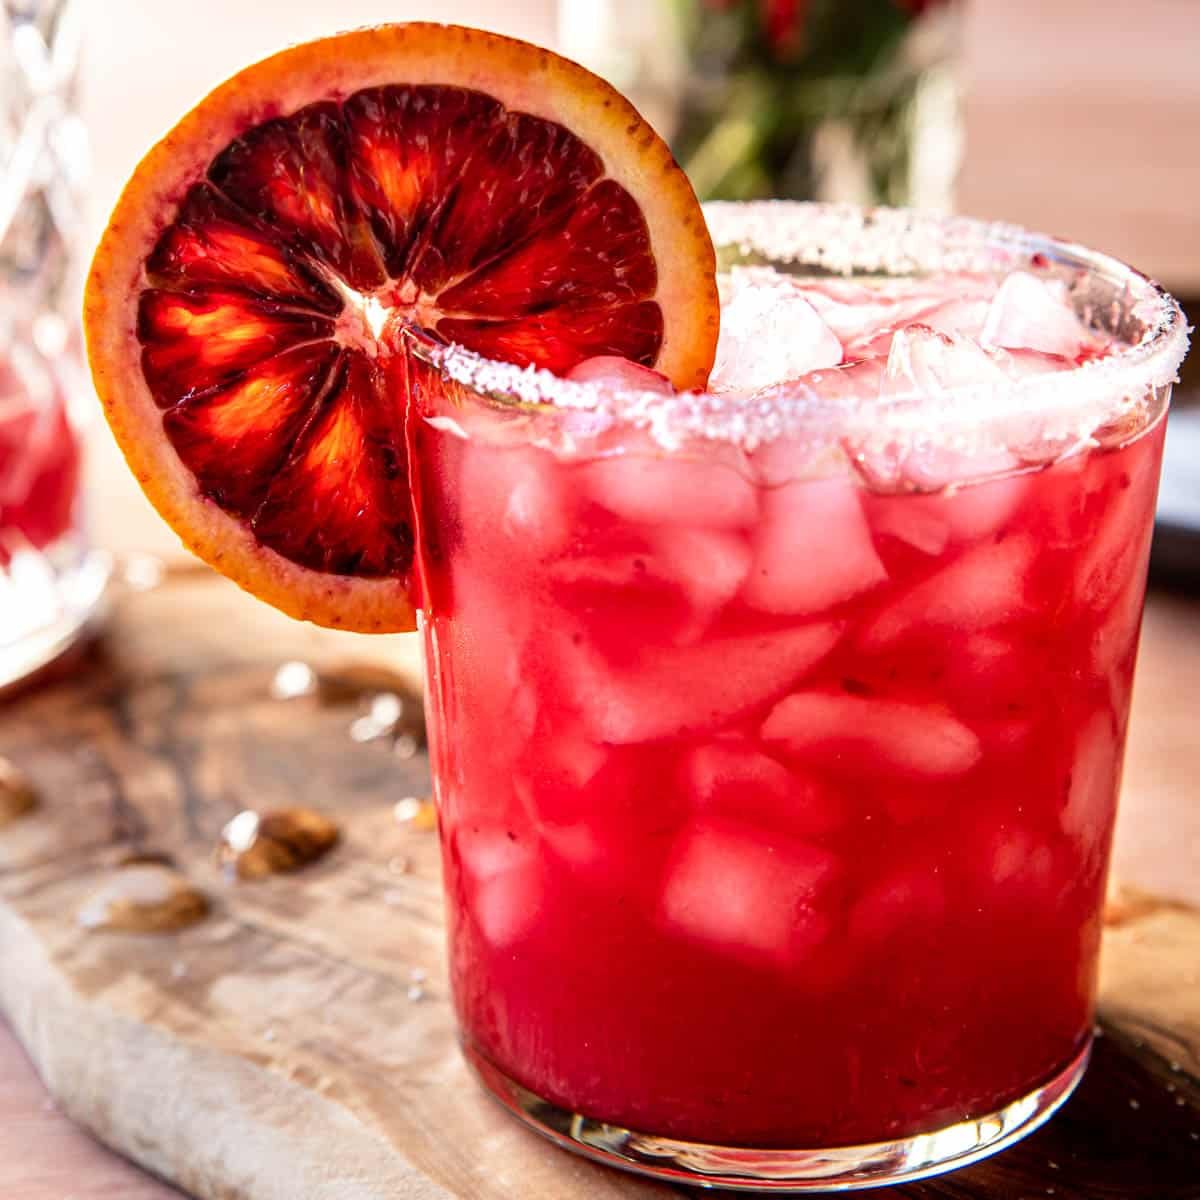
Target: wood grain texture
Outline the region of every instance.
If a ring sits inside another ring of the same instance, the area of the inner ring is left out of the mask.
[[[347,736],[357,705],[271,699],[269,683],[279,661],[300,656],[319,666],[344,659],[343,646],[247,603],[208,574],[187,571],[158,590],[122,598],[106,645],[60,684],[9,706],[0,722],[0,748],[32,776],[46,798],[39,811],[0,832],[0,1006],[63,1110],[106,1142],[202,1200],[568,1200],[667,1196],[671,1190],[597,1168],[557,1151],[515,1125],[475,1088],[457,1051],[444,983],[440,887],[435,837],[395,823],[393,801],[429,789],[424,759],[402,760],[383,741],[355,746]],[[1116,1037],[1105,1039],[1081,1096],[1045,1130],[1007,1154],[943,1180],[875,1193],[915,1200],[999,1200],[1057,1184],[1049,1160],[1067,1168],[1056,1195],[1194,1200],[1200,1165],[1195,1075],[1200,1074],[1200,916],[1150,901],[1108,933],[1105,994]],[[213,915],[190,929],[160,937],[83,931],[73,918],[85,898],[129,849],[167,851],[213,901]],[[221,826],[239,809],[298,803],[337,816],[344,838],[328,856],[300,874],[232,883],[211,860]],[[1144,1188],[1137,1181],[1152,1126],[1172,1134]],[[422,998],[409,998],[413,968],[427,973]],[[1095,1190],[1115,1178],[1126,1191]]]

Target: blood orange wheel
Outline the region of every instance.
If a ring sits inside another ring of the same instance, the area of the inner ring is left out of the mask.
[[[405,401],[387,371],[406,322],[490,356],[564,372],[593,355],[618,355],[661,372],[682,388],[701,386],[711,365],[718,321],[712,248],[693,192],[665,146],[624,99],[585,69],[529,44],[458,27],[412,24],[363,30],[296,47],[250,67],[214,91],[146,155],[123,192],[96,253],[85,297],[85,323],[93,375],[114,433],[149,498],[192,550],[247,589],[294,616],[337,627],[379,632],[412,627],[413,526],[405,437]]]

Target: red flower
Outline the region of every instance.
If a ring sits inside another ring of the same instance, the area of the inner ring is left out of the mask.
[[[791,57],[801,50],[809,0],[761,0],[762,15],[767,41],[773,53],[778,57]]]

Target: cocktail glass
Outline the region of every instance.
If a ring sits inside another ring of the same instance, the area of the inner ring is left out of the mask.
[[[448,904],[451,977],[465,1052],[488,1090],[529,1125],[591,1158],[659,1177],[751,1189],[847,1189],[917,1178],[982,1158],[1036,1128],[1067,1098],[1085,1069],[1092,1032],[1101,914],[1170,384],[1187,343],[1180,309],[1153,284],[1111,258],[1013,229],[897,211],[777,205],[714,205],[707,214],[723,261],[767,262],[790,274],[902,277],[1021,271],[1055,283],[1112,354],[1047,371],[1035,356],[1007,372],[913,341],[901,386],[853,366],[745,395],[672,395],[521,371],[412,335],[409,361],[431,741]]]

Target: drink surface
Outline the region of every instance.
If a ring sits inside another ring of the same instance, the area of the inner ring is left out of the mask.
[[[464,432],[432,391],[416,433],[425,599],[431,719],[449,905],[453,986],[465,1035],[499,1067],[548,1101],[618,1125],[691,1140],[760,1147],[846,1146],[930,1130],[1004,1106],[1056,1074],[1081,1050],[1090,1029],[1102,900],[1164,426],[1118,430],[1036,464],[1002,460],[979,482],[944,445],[883,472],[863,457],[816,469],[787,441],[671,453],[633,437],[621,453],[560,452],[486,435],[486,415]],[[869,285],[830,279],[804,285],[752,270],[729,279],[714,388],[747,393],[802,375],[818,394],[864,383],[898,395],[958,386],[983,372],[1050,373],[1106,353],[1049,284],[1028,273]]]

